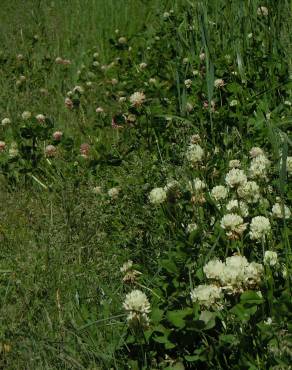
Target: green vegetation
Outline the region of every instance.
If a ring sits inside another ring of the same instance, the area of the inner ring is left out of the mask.
[[[292,357],[291,308],[291,177],[292,173],[291,140],[291,24],[289,2],[272,0],[265,3],[254,1],[131,0],[5,1],[0,9],[0,122],[0,180],[2,205],[0,223],[0,368],[8,369],[290,369]]]

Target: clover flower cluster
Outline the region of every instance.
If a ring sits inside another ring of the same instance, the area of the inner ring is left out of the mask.
[[[141,290],[136,289],[129,292],[126,296],[123,306],[127,313],[127,320],[129,325],[134,327],[137,326],[147,327],[149,324],[149,318],[148,314],[151,312],[151,308],[150,303],[146,295]]]
[[[249,263],[245,256],[238,255],[234,255],[225,259],[225,263],[218,259],[211,260],[204,266],[203,270],[208,280],[210,280],[221,287],[222,291],[228,294],[233,294],[240,293],[248,289],[255,289],[259,287],[263,272],[263,265],[255,262]]]

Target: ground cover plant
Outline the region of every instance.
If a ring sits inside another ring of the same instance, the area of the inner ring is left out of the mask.
[[[5,2],[0,12],[1,27],[0,74],[1,89],[0,112],[1,227],[0,278],[0,368],[16,369],[291,369],[291,183],[292,171],[291,136],[291,31],[289,1],[147,1],[106,1],[100,0],[40,2],[31,0],[24,3],[16,1]]]

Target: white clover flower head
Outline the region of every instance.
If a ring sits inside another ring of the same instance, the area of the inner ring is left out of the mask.
[[[149,324],[149,319],[148,314],[150,313],[151,309],[150,303],[146,295],[141,291],[137,289],[130,291],[126,296],[123,306],[128,314],[127,319],[129,325],[137,326],[135,325],[148,326]]]
[[[45,156],[48,157],[55,157],[57,153],[57,148],[53,145],[47,145],[45,148]]]
[[[198,144],[190,144],[186,152],[186,156],[187,160],[192,164],[190,165],[195,165],[202,161],[202,160],[204,156],[204,151],[200,145]]]
[[[152,189],[149,195],[149,197],[150,203],[155,204],[160,204],[164,202],[167,198],[167,194],[165,190],[162,188],[156,188]]]
[[[93,67],[97,67],[101,65],[100,64],[98,61],[94,61],[92,64]]]
[[[288,156],[286,162],[286,166],[288,174],[290,177],[292,174],[292,156]]]
[[[197,70],[193,70],[192,72],[193,76],[198,76],[199,75],[199,71]]]
[[[234,160],[230,160],[229,163],[229,168],[239,168],[241,167],[241,163],[240,160],[236,159],[232,159]]]
[[[99,57],[99,53],[97,52],[96,51],[93,55],[94,60],[95,59],[98,59]]]
[[[187,79],[184,81],[184,85],[185,85],[187,89],[191,88],[192,84],[192,80],[191,79]]]
[[[270,233],[271,227],[269,219],[263,216],[257,216],[251,219],[250,230],[249,234],[251,239],[253,240],[260,241],[262,240]]]
[[[4,127],[5,126],[11,123],[11,120],[8,118],[3,118],[5,119],[2,119],[1,123]]]
[[[222,79],[216,79],[214,82],[215,89],[216,88],[222,88],[225,84],[224,80]]]
[[[194,107],[190,102],[187,102],[186,105],[186,111],[189,113],[193,111]]]
[[[270,165],[270,162],[265,155],[259,155],[252,159],[249,170],[249,174],[251,178],[267,178],[267,172]]]
[[[194,288],[191,292],[191,299],[193,302],[197,302],[202,306],[207,309],[212,308],[218,309],[221,308],[220,300],[222,299],[222,292],[221,288],[215,285],[199,285],[198,287]]]
[[[258,286],[260,284],[261,280],[264,270],[263,265],[255,262],[251,262],[245,269],[244,278],[245,286],[246,284],[249,288]]]
[[[132,269],[133,265],[133,261],[132,260],[128,260],[128,261],[124,263],[120,269],[121,272],[124,273],[125,273]]]
[[[201,52],[199,56],[200,60],[203,61],[204,61],[206,56],[205,53]]]
[[[136,92],[132,94],[129,99],[130,99],[131,104],[136,107],[138,107],[142,105],[145,102],[146,98],[145,94],[142,92]]]
[[[101,107],[97,107],[96,109],[96,113],[103,113],[104,111],[105,110]]]
[[[187,233],[190,234],[195,231],[197,230],[198,226],[196,223],[191,223],[187,225],[186,230]]]
[[[55,131],[53,134],[53,139],[56,141],[60,141],[62,139],[63,133],[62,131]]]
[[[122,96],[123,97],[119,97],[119,102],[122,103],[126,101],[128,99],[126,97]]]
[[[264,258],[264,264],[272,267],[276,265],[278,261],[278,256],[276,252],[267,250],[269,251],[265,251]]]
[[[246,203],[242,201],[238,202],[238,200],[237,199],[233,199],[229,201],[226,206],[227,211],[231,212],[231,211],[235,212],[235,211],[239,213],[242,217],[246,217],[249,215],[249,211],[248,207]]]
[[[229,105],[231,106],[229,107],[233,107],[238,105],[238,101],[235,99],[231,101]]]
[[[143,62],[139,64],[140,69],[144,69],[147,68],[147,63]]]
[[[257,15],[262,16],[268,16],[269,12],[267,7],[263,6],[259,6],[261,7],[258,7],[257,11]]]
[[[229,213],[224,216],[221,220],[220,224],[223,229],[226,230],[226,235],[231,239],[239,239],[239,238],[243,233],[246,228],[247,224],[243,223],[243,219],[240,215],[233,213]]]
[[[223,262],[222,261],[217,259],[212,259],[214,260],[210,260],[203,268],[203,270],[207,278],[210,279],[219,280],[223,273],[224,266],[225,266]]]
[[[254,158],[261,155],[264,155],[264,151],[261,148],[257,147],[252,147],[249,153],[251,158]]]
[[[6,147],[6,143],[4,141],[0,141],[0,152],[3,152],[4,151]]]
[[[228,188],[222,185],[214,186],[211,192],[211,197],[215,199],[215,201],[220,201],[226,199],[228,194]]]
[[[92,188],[93,193],[98,195],[102,193],[102,187],[100,186],[96,186]]]
[[[247,177],[244,172],[245,171],[236,168],[232,168],[226,175],[225,180],[226,184],[231,188],[237,187],[242,185],[246,183],[247,181]]]
[[[72,100],[68,97],[66,97],[65,100],[65,105],[68,109],[72,109],[74,105]]]
[[[258,185],[255,181],[248,181],[242,185],[238,187],[237,192],[239,197],[243,199],[248,203],[256,203],[259,201],[260,197],[260,189]]]
[[[37,114],[35,118],[37,119],[39,123],[44,123],[45,121],[45,115],[41,114]]]
[[[272,208],[272,216],[274,216],[276,218],[284,219],[289,219],[291,215],[291,212],[287,205],[283,205],[283,206],[279,203],[275,203]]]
[[[126,37],[121,37],[118,39],[118,43],[122,45],[127,43],[127,41]]]
[[[22,118],[25,120],[27,120],[31,118],[31,112],[27,111],[24,111],[22,114]]]
[[[120,188],[116,187],[114,187],[108,190],[108,195],[111,199],[115,199],[119,196],[120,190]]]
[[[206,183],[200,179],[199,178],[195,178],[191,184],[190,182],[190,185],[191,189],[195,191],[195,192],[199,192],[204,190],[206,187]]]
[[[78,85],[73,88],[73,92],[78,92],[79,94],[83,94],[84,92],[84,88],[82,86]]]
[[[150,84],[154,84],[158,81],[154,78],[149,78],[149,82]]]
[[[184,59],[183,57],[183,64],[187,64],[189,62],[189,58],[185,57]]]
[[[168,19],[170,17],[170,13],[168,12],[164,12],[163,14],[163,18],[166,19]]]
[[[273,322],[272,318],[270,317],[268,317],[267,320],[264,321],[265,325],[269,325],[270,326]]]

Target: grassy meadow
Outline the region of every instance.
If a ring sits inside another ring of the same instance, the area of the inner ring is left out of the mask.
[[[291,294],[292,126],[291,3],[287,0],[252,1],[136,0],[2,0],[0,11],[0,195],[2,207],[0,213],[0,369],[162,369],[171,370],[194,369],[291,369],[292,357]]]

